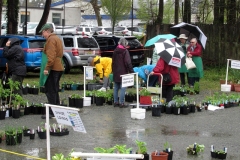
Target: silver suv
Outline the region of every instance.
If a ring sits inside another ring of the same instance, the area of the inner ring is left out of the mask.
[[[88,65],[87,61],[89,57],[94,57],[100,53],[100,49],[98,44],[94,37],[90,36],[76,35],[72,34],[68,35],[67,34],[65,35],[58,35],[62,41],[63,42],[64,52],[64,57],[63,59],[65,67],[65,73],[69,73],[71,68],[74,67],[76,67]]]

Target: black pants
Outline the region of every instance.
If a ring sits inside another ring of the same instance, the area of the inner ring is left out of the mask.
[[[173,87],[176,85],[163,85],[162,90],[162,97],[166,98],[166,102],[170,102],[173,98]]]
[[[59,82],[61,77],[63,73],[62,71],[55,71],[51,70],[49,75],[45,83],[45,91],[46,91],[45,93],[47,97],[48,101],[49,104],[58,105],[60,105],[60,99],[58,91],[59,93]],[[50,111],[51,113],[49,114],[52,114],[51,109]]]
[[[17,90],[16,88],[13,92],[14,94],[18,94],[22,96],[22,83],[24,79],[24,76],[12,75],[9,77],[12,78],[13,82],[17,82],[15,81],[19,82],[19,85]]]
[[[194,86],[195,82],[199,82],[200,78],[198,77],[189,77],[189,84],[192,86]]]
[[[185,85],[186,84],[185,81],[185,74],[186,74],[187,78],[187,81],[190,86],[190,81],[188,75],[188,73],[181,73],[180,72],[181,85]]]

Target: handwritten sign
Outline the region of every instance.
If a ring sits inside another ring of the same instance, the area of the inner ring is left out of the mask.
[[[127,76],[122,76],[122,87],[124,87],[133,86],[134,84],[134,75],[125,75]]]
[[[240,69],[240,61],[236,60],[232,60],[231,63],[231,68],[238,69]]]
[[[72,126],[74,131],[86,133],[86,131],[82,121],[78,113],[78,111],[71,110],[59,108],[52,107],[52,110],[55,116],[58,123],[67,125]]]
[[[93,80],[93,68],[91,67],[86,67],[86,72],[85,73],[86,79],[91,80]]]

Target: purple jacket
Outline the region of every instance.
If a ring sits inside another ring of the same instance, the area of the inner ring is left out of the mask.
[[[116,49],[114,50],[112,58],[112,62],[113,80],[115,82],[121,82],[122,80],[123,79],[119,76],[125,74],[132,73],[134,72],[133,69],[130,56],[128,50],[121,45],[118,45]]]

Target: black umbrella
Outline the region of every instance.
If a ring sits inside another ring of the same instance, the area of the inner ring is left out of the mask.
[[[170,28],[170,33],[176,36],[179,36],[180,34],[184,34],[188,37],[188,41],[189,40],[193,38],[197,38],[204,49],[206,44],[207,38],[198,26],[197,26],[183,22],[181,23],[176,25]]]

